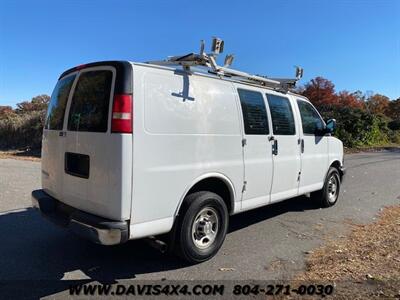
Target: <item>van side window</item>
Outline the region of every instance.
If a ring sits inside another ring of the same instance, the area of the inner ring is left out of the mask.
[[[259,92],[252,91],[250,90],[238,89],[238,92],[241,104],[244,122],[245,132],[246,134],[255,135],[264,135],[269,134],[268,121],[265,103],[262,94]]]
[[[277,96],[275,95],[267,94],[268,103],[271,113],[273,128],[273,133],[277,135],[295,135],[295,126],[293,114],[290,102],[286,97]]]
[[[45,126],[43,128],[53,130],[62,130],[63,126],[65,110],[70,91],[76,75],[72,75],[59,80],[55,87],[50,99],[47,112]]]
[[[321,135],[324,128],[324,123],[318,113],[312,105],[305,101],[299,100],[297,100],[302,122],[303,132],[304,134]]]
[[[106,132],[107,130],[109,105],[112,80],[113,75],[111,71],[107,70],[100,70],[98,71],[90,71],[82,73],[78,80],[72,100],[68,121],[68,130],[73,131]]]

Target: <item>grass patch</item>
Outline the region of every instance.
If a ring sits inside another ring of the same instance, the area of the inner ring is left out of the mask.
[[[296,280],[315,281],[326,281],[335,282],[336,286],[334,298],[339,299],[400,299],[400,206],[385,207],[380,213],[379,217],[375,222],[365,225],[351,224],[352,230],[348,236],[328,243],[324,246],[312,252],[307,259],[307,267],[305,272],[297,276]]]

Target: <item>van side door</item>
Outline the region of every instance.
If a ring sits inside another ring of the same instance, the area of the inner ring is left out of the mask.
[[[294,114],[294,108],[291,99],[284,95],[268,93],[266,95],[272,119],[272,134],[271,138],[272,143],[273,163],[273,181],[271,191],[271,202],[275,202],[296,196],[298,195],[298,183],[300,172],[300,165],[299,136],[299,127]]]
[[[296,100],[301,120],[302,128],[300,140],[301,140],[301,173],[299,185],[299,195],[321,189],[323,186],[324,179],[328,168],[328,136],[324,134],[325,123],[313,105],[307,101],[297,98]]]
[[[272,181],[272,173],[273,171],[271,147],[268,138],[270,134],[270,127],[267,107],[262,92],[245,86],[237,89],[240,101],[244,127],[243,140],[243,155],[244,159],[245,187],[243,192],[241,209],[244,210],[268,204],[270,200],[270,192]]]

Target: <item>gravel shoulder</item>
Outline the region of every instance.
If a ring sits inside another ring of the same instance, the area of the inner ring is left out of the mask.
[[[7,151],[0,151],[0,159],[13,159],[31,161],[35,161],[39,162],[41,161],[40,154],[41,156],[40,150],[36,150],[32,151],[28,150],[11,150]]]

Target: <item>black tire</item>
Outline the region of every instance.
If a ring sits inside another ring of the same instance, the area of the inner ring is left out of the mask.
[[[311,198],[319,203],[321,207],[330,207],[336,204],[338,199],[340,190],[341,182],[341,178],[338,170],[334,167],[330,167],[326,176],[323,188],[322,189],[311,194]]]
[[[227,232],[229,215],[226,205],[222,198],[218,195],[214,193],[206,191],[201,191],[188,195],[185,199],[176,224],[174,252],[189,263],[199,263],[207,260],[211,258],[218,252],[224,241]],[[192,231],[196,229],[194,234]],[[208,239],[209,236],[213,238]]]

